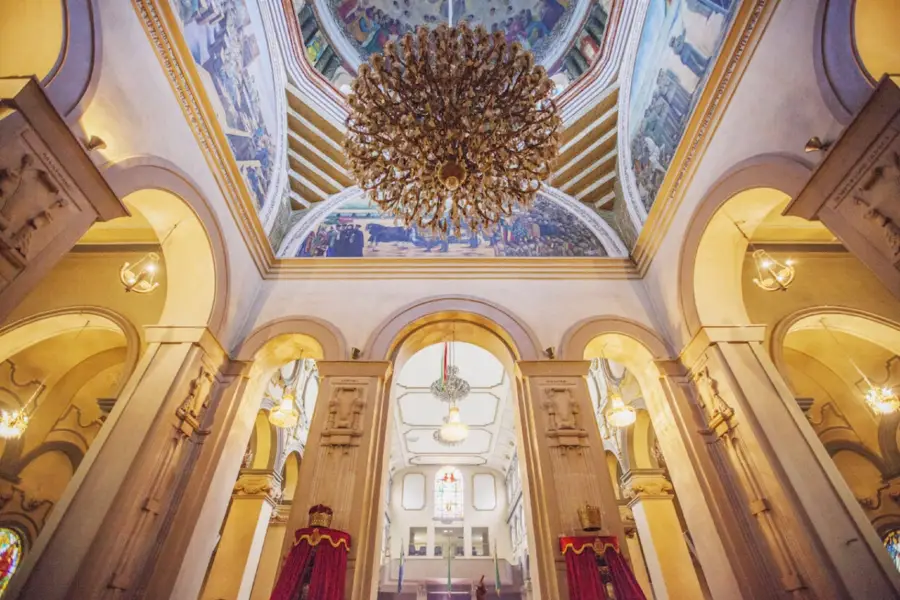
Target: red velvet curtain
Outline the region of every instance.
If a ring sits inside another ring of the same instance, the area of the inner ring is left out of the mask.
[[[344,595],[348,552],[347,547],[341,546],[334,547],[328,543],[320,543],[317,548],[309,592],[309,600],[344,600]]]
[[[570,600],[606,600],[606,596],[600,576],[595,553],[591,547],[584,547],[582,552],[577,554],[573,551],[566,552],[565,557],[567,569],[569,593]]]
[[[302,582],[301,580],[313,552],[313,547],[306,543],[299,543],[294,546],[286,559],[281,573],[269,600],[296,600],[298,589]]]
[[[620,553],[610,546],[607,546],[604,554],[611,578],[616,597],[616,600],[646,600],[644,595],[631,570]]]

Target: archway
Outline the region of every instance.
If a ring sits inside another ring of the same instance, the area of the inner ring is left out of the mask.
[[[802,311],[783,320],[775,330],[771,342],[772,352],[776,365],[785,376],[812,426],[888,551],[892,562],[897,565],[899,547],[895,546],[894,533],[900,525],[900,508],[886,500],[900,493],[900,447],[897,440],[900,412],[881,413],[887,408],[869,404],[867,396],[882,389],[893,394],[900,385],[900,325],[861,311],[830,307]]]

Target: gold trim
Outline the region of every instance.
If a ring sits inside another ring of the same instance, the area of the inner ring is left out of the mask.
[[[687,127],[648,217],[639,235],[632,253],[640,278],[646,274],[674,218],[702,158],[766,27],[777,3],[772,0],[757,0],[751,3],[743,3],[737,15],[698,103],[704,109],[695,111]]]
[[[304,534],[297,538],[293,544],[293,546],[297,546],[302,541],[307,541],[312,546],[316,546],[326,540],[334,549],[342,545],[343,545],[349,553],[349,545],[346,539],[342,538],[336,540],[327,533],[321,533],[318,528],[314,528],[311,534]]]
[[[607,548],[611,548],[618,553],[621,551],[613,544],[609,543],[600,543],[598,540],[591,543],[584,543],[580,548],[576,549],[573,542],[569,542],[564,545],[561,551],[562,555],[569,551],[570,551],[577,555],[582,554],[587,548],[594,550],[595,553],[599,555],[605,552]]]

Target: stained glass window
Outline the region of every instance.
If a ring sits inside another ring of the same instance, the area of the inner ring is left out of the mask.
[[[22,546],[20,537],[12,530],[5,528],[0,528],[0,596],[4,593],[12,576],[18,567],[22,553]]]
[[[463,478],[460,470],[449,466],[440,469],[437,473],[435,481],[435,517],[442,520],[459,520],[463,518]]]
[[[888,532],[883,539],[884,545],[888,552],[895,567],[900,571],[900,529],[895,529]]]

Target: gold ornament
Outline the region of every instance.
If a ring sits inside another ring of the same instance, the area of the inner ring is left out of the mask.
[[[551,172],[551,163],[558,153],[560,120],[551,96],[553,86],[543,67],[534,65],[534,57],[517,43],[507,44],[503,32],[488,33],[482,26],[473,30],[464,22],[453,28],[443,24],[432,30],[422,27],[398,41],[385,44],[383,54],[374,54],[360,68],[348,100],[350,107],[345,145],[349,166],[358,184],[381,209],[391,213],[403,224],[442,234],[459,233],[463,223],[473,231],[491,229],[516,206],[528,207]]]
[[[590,532],[597,531],[602,528],[602,521],[600,508],[586,503],[578,509],[577,511],[582,530]]]

